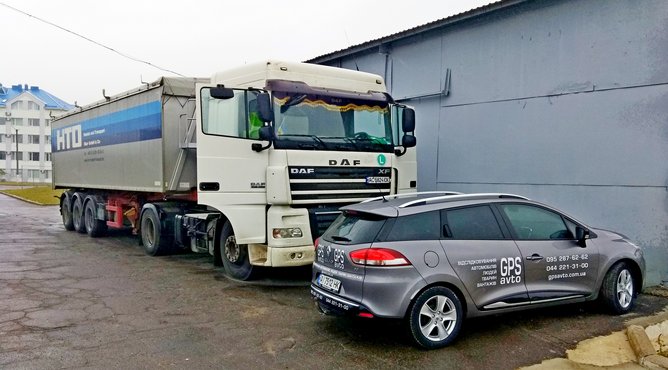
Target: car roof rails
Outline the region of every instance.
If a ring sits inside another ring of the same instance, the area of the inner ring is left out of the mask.
[[[445,196],[460,195],[464,193],[449,191],[427,191],[425,192],[421,192],[403,193],[391,195],[383,196],[367,199],[359,203],[365,203],[382,200],[382,201],[386,201],[394,199],[398,199],[406,197],[415,197],[423,195],[435,195],[437,194],[441,196]]]
[[[443,196],[432,197],[424,199],[417,199],[402,204],[397,207],[401,208],[436,203],[454,201],[458,201],[482,199],[490,199],[505,198],[514,199],[529,200],[528,198],[514,194],[500,193],[474,193],[470,194],[459,194]]]

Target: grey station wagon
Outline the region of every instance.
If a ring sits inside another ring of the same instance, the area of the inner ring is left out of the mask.
[[[436,348],[448,345],[457,337],[465,318],[554,305],[600,299],[612,313],[623,314],[631,310],[644,278],[645,264],[641,249],[622,235],[610,231],[592,228],[549,206],[512,194],[465,194],[428,192],[377,198],[342,208],[342,213],[316,242],[316,259],[313,267],[311,293],[321,311],[328,314],[346,314],[368,318],[376,317],[405,319],[410,334],[418,346]]]

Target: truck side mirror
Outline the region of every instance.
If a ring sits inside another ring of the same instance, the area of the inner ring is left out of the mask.
[[[260,140],[267,141],[273,141],[274,137],[273,132],[273,127],[271,126],[264,126],[259,129],[259,136]]]
[[[226,88],[222,85],[218,85],[218,86],[210,89],[210,96],[216,99],[230,99],[234,97],[235,96],[234,91],[233,89],[227,88]]]
[[[412,135],[404,135],[402,138],[402,146],[405,148],[415,147],[416,145],[416,137]]]
[[[270,142],[266,146],[262,146],[262,144],[258,143],[254,143],[251,145],[251,149],[256,152],[260,152],[271,147],[274,139],[274,134],[273,127],[269,125],[265,125],[259,129],[258,134],[259,132],[259,139],[265,141]]]
[[[272,122],[274,119],[272,108],[271,99],[269,93],[264,92],[257,94],[257,100],[258,114],[260,119],[264,122]]]
[[[410,132],[414,132],[415,130],[415,111],[411,108],[406,107],[402,111],[402,131],[405,133]]]

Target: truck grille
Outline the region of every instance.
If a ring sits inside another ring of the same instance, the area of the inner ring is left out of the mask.
[[[391,169],[386,167],[315,167],[289,166],[290,190],[293,204],[343,203],[354,203],[372,197],[390,194],[392,185],[391,180]]]

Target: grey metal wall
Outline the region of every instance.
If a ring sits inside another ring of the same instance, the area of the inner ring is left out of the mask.
[[[417,109],[418,129],[418,189],[423,190],[445,189],[468,192],[512,192],[552,204],[595,226],[613,229],[626,234],[645,249],[648,265],[647,284],[652,285],[668,279],[668,0],[544,0],[526,2],[437,30],[428,31],[353,55],[341,56],[323,63],[383,74],[394,98],[403,98]],[[448,69],[452,72],[448,95],[442,94]]]

